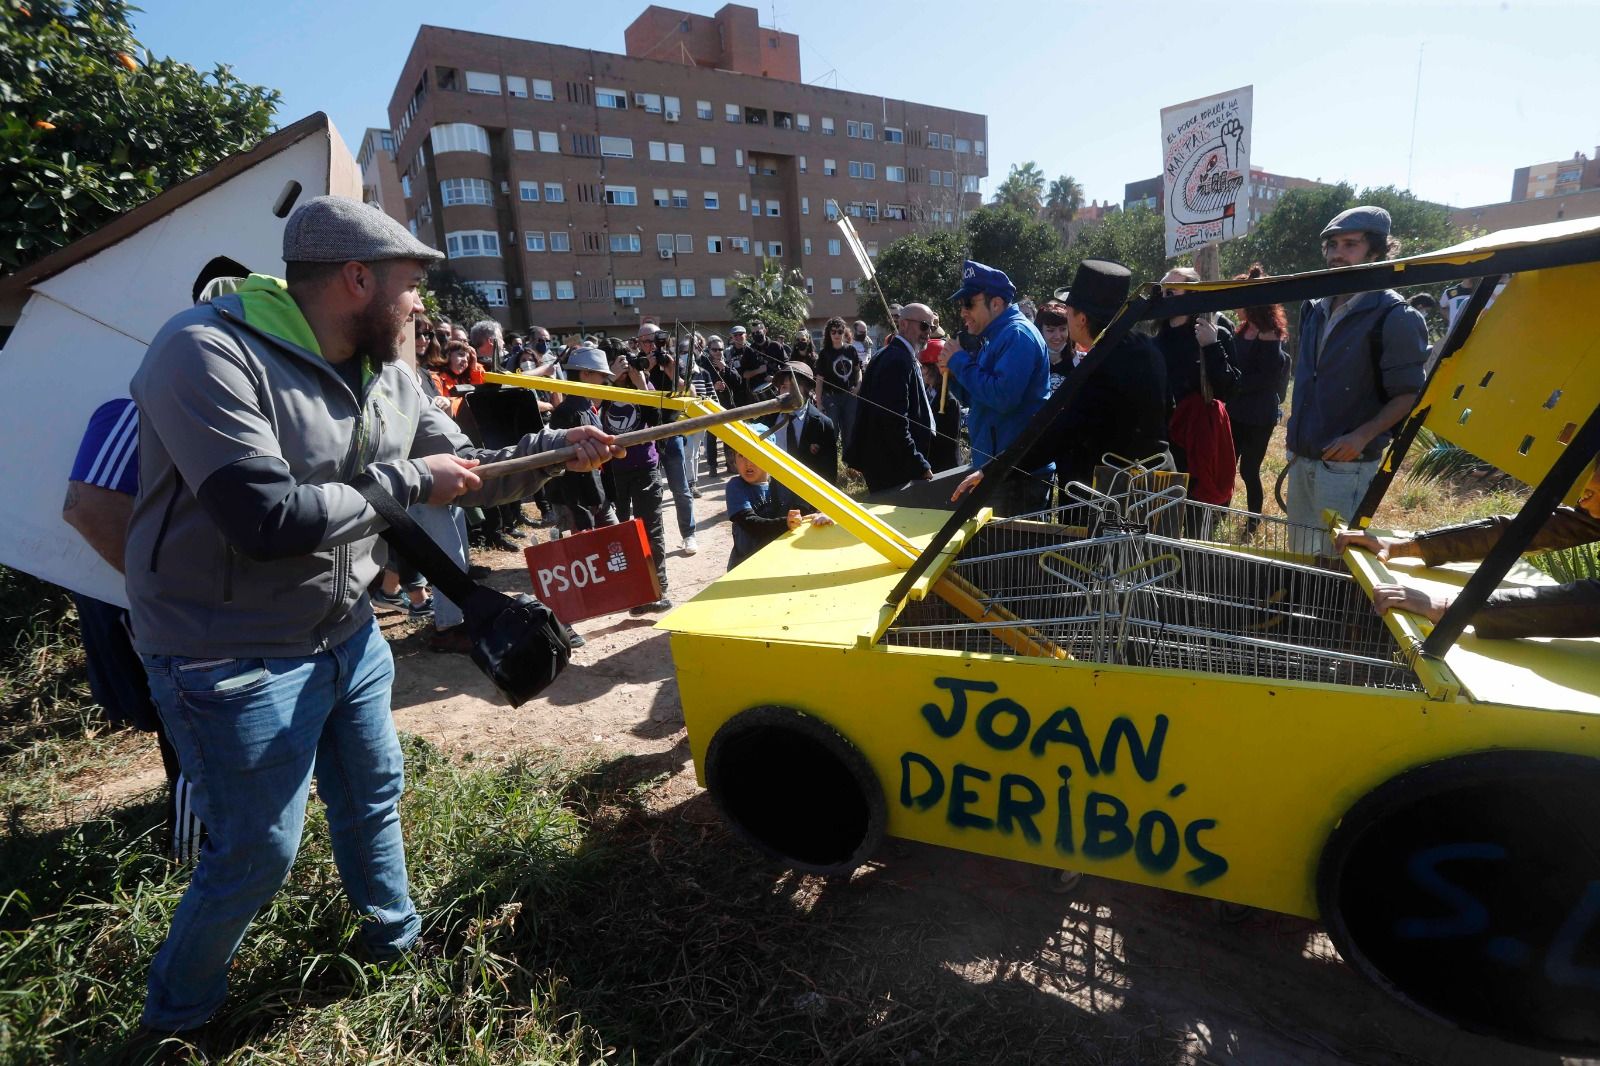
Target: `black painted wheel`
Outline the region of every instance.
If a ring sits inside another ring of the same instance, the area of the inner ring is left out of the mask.
[[[765,854],[798,871],[829,876],[849,874],[867,860],[882,842],[887,816],[886,800],[876,774],[863,754],[828,722],[786,706],[760,706],[742,712],[722,724],[708,747],[705,767],[707,786],[716,805],[741,837]]]
[[[1325,845],[1318,873],[1319,907],[1335,945],[1350,964],[1406,1003],[1453,1026],[1535,1047],[1580,1054],[1600,1051],[1600,758],[1508,749],[1461,756],[1412,769],[1386,782],[1351,807]]]

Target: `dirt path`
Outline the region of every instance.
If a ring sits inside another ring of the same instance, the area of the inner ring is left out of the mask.
[[[1316,924],[1276,914],[1253,913],[1237,924],[1222,924],[1206,900],[1088,877],[1069,896],[1052,893],[1043,869],[916,844],[891,841],[882,857],[845,887],[830,883],[823,891],[860,893],[854,903],[876,916],[872,936],[883,967],[903,967],[905,979],[956,978],[977,986],[1024,986],[1034,994],[1040,1026],[1094,1019],[1118,1032],[1158,1027],[1172,1063],[1414,1064],[1418,1063],[1553,1066],[1563,1060],[1451,1031],[1396,1004],[1345,966]],[[666,634],[655,631],[653,618],[609,617],[578,624],[588,643],[574,654],[571,667],[545,697],[514,711],[502,704],[468,659],[429,652],[425,632],[392,614],[381,619],[396,653],[395,718],[400,729],[477,760],[504,760],[520,749],[540,747],[618,755],[654,755],[672,775],[653,790],[652,805],[663,810],[689,806],[716,817],[694,781]],[[671,595],[686,600],[723,573],[731,542],[720,483],[696,502],[701,552],[686,558],[671,514],[667,518]],[[159,764],[150,759],[98,788],[101,803],[160,784]],[[527,592],[529,582],[519,554],[485,553],[495,587]]]

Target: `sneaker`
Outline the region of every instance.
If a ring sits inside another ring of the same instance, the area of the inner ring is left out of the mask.
[[[512,529],[519,529],[532,528],[536,525],[534,521],[523,508],[518,508],[517,517],[512,524]]]
[[[691,498],[697,499],[702,498],[702,494],[698,487],[691,486],[689,492]]]
[[[429,647],[431,651],[448,654],[471,654],[472,642],[464,625],[457,625],[441,630],[436,630],[429,640]]]
[[[410,618],[415,619],[431,618],[434,613],[434,603],[433,596],[429,593],[421,604],[414,604],[410,602],[409,597],[406,601],[406,609]]]
[[[699,547],[696,535],[691,534],[684,540],[682,548],[683,554],[687,556],[692,556],[698,553]]]
[[[658,613],[671,610],[674,606],[672,601],[664,594],[659,600],[637,606],[630,609],[630,615],[636,617],[651,613]]]
[[[488,546],[496,550],[521,553],[524,546],[518,543],[502,532],[487,539]]]
[[[582,648],[586,643],[586,639],[574,629],[569,626],[565,626],[565,633],[570,647],[573,649]]]
[[[399,611],[405,611],[411,608],[409,597],[399,591],[390,593],[378,590],[371,593],[374,604],[380,604]]]

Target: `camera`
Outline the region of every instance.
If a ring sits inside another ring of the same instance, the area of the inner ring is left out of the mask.
[[[628,358],[629,364],[633,369],[641,371],[647,371],[651,368],[654,356],[650,353],[646,352],[630,355]]]

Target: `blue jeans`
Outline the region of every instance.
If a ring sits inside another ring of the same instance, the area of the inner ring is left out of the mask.
[[[410,898],[397,805],[403,788],[403,758],[389,710],[394,660],[375,622],[331,650],[311,656],[258,659],[198,659],[142,655],[157,706],[193,788],[193,800],[209,834],[189,886],[175,912],[169,933],[151,965],[143,1023],[164,1030],[192,1029],[204,1023],[226,1000],[228,970],[250,922],[286,879],[300,844],[312,771],[325,806],[335,861],[351,904],[363,919],[361,935],[373,957],[396,958],[413,944],[421,921]]]
[[[686,462],[683,436],[678,436],[657,443],[667,483],[672,495],[680,537],[685,539],[696,534],[696,522],[693,510],[693,499],[689,490],[690,485],[689,468]]]

